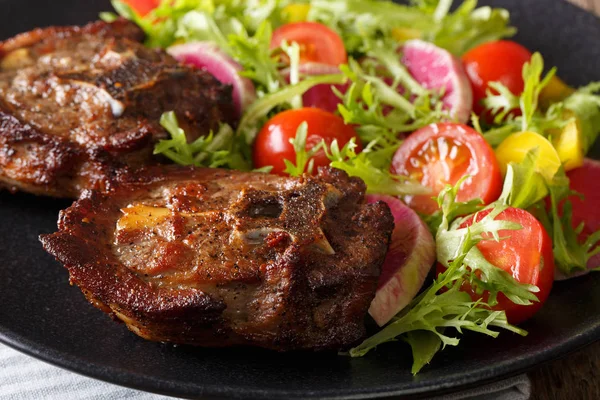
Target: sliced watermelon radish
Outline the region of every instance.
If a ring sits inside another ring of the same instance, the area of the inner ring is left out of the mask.
[[[567,174],[570,180],[570,188],[584,195],[583,200],[577,196],[572,196],[568,199],[572,202],[572,220],[574,228],[583,222],[584,228],[580,236],[580,240],[584,240],[591,234],[600,230],[600,184],[600,161],[588,159],[585,159],[582,167],[571,170]],[[563,280],[569,278],[586,274],[589,271],[581,271],[567,277],[557,269],[555,275],[555,280]],[[593,268],[600,267],[600,254],[597,254],[588,261],[588,268]]]
[[[331,85],[321,84],[314,87],[305,92],[302,98],[304,107],[312,107],[322,109],[326,111],[333,112],[337,111],[337,108],[341,101],[334,93],[331,89]],[[331,65],[316,63],[304,63],[299,66],[298,71],[301,76],[309,76],[335,74],[341,73],[339,68]],[[290,69],[288,68],[281,71],[282,76],[289,82]],[[347,90],[348,85],[334,85],[338,90],[343,93]]]
[[[399,200],[393,197],[384,195],[367,195],[367,202],[372,203],[379,201],[385,201],[390,208],[395,221],[395,225],[389,249],[384,262],[375,297],[370,306],[369,313],[380,327],[386,324],[414,298],[422,286],[436,258],[435,247],[433,237],[425,224],[414,211]]]
[[[472,90],[461,60],[455,57],[451,53],[428,42],[417,40],[409,40],[402,46],[402,61],[411,75],[426,89],[433,89],[442,90],[444,94],[442,100],[445,109],[449,111],[451,116],[461,123],[468,123],[472,107]]]
[[[233,100],[237,113],[241,116],[246,107],[256,100],[256,92],[253,83],[247,78],[240,76],[239,73],[242,69],[240,65],[225,53],[215,44],[211,42],[191,42],[184,44],[176,45],[169,48],[168,52],[180,62],[193,65],[206,71],[211,74],[222,83],[233,85]]]

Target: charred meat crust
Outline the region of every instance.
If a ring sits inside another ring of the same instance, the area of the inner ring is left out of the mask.
[[[96,21],[83,26],[56,26],[44,28],[37,28],[31,31],[19,34],[2,42],[0,46],[0,58],[15,50],[22,48],[30,47],[49,38],[63,39],[77,35],[93,35],[99,38],[106,37],[116,37],[127,38],[138,42],[142,42],[145,36],[142,30],[136,25],[124,19],[117,19],[115,22],[108,24],[102,21]]]
[[[60,214],[58,233],[40,236],[44,247],[69,269],[71,283],[78,285],[91,303],[125,323],[134,332],[146,339],[203,346],[253,345],[283,351],[299,349],[342,349],[355,343],[365,335],[364,319],[375,291],[393,227],[393,216],[385,203],[364,204],[364,183],[337,170],[322,168],[317,176],[297,179],[234,171],[169,166],[148,168],[135,175],[125,175],[107,194],[88,190],[77,202]],[[144,212],[128,214],[141,208]]]
[[[220,122],[234,123],[235,115],[231,99],[231,87],[222,85],[205,71],[179,64],[164,51],[145,48],[141,42],[143,34],[139,28],[128,21],[118,20],[112,23],[97,22],[81,27],[53,27],[31,31],[0,43],[0,184],[9,188],[60,197],[76,197],[87,188],[107,189],[115,175],[121,175],[143,166],[157,163],[151,152],[155,143],[168,135],[158,122],[164,111],[175,110],[182,126],[191,140],[217,129]]]

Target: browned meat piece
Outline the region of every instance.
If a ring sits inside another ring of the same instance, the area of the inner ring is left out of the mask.
[[[373,298],[393,227],[392,213],[384,203],[364,204],[364,182],[335,169],[321,169],[317,177],[287,178],[267,174],[170,166],[148,168],[131,182],[118,185],[108,193],[88,192],[59,216],[59,232],[40,237],[44,248],[67,267],[72,283],[78,285],[93,305],[125,322],[132,331],[146,339],[207,346],[253,345],[282,351],[297,349],[340,349],[359,341],[365,332],[364,321],[368,307]]]
[[[98,22],[82,27],[54,27],[32,31],[0,43],[0,185],[11,189],[62,197],[77,197],[85,188],[105,188],[114,176],[157,161],[151,156],[155,141],[168,136],[159,123],[160,115],[166,111],[175,110],[182,126],[192,139],[217,129],[220,121],[232,123],[234,114],[231,98],[231,88],[223,86],[206,72],[179,64],[162,50],[151,50],[140,44],[144,34],[130,22],[119,20],[110,24]]]

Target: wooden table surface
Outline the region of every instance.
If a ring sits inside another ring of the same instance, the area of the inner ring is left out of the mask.
[[[548,364],[529,373],[533,386],[531,400],[600,400],[600,341],[592,345],[562,359]],[[581,7],[600,15],[600,0],[568,0]]]
[[[571,2],[581,7],[592,11],[600,15],[600,0],[568,0]]]

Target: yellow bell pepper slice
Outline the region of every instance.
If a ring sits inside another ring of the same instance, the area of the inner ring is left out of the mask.
[[[308,4],[296,3],[292,3],[283,8],[282,12],[282,19],[288,23],[293,23],[306,21],[310,10],[310,5]]]
[[[528,152],[538,147],[538,157],[536,163],[536,169],[546,180],[551,181],[561,165],[561,160],[553,145],[544,137],[536,133],[527,131],[513,134],[504,140],[496,149],[496,156],[503,174],[506,173],[507,166],[510,162],[521,163]]]
[[[548,108],[552,104],[563,100],[570,95],[576,91],[569,86],[557,76],[554,75],[540,93],[539,101],[543,108]]]
[[[570,111],[565,111],[564,116],[566,118],[572,118],[570,122],[559,131],[552,134],[552,143],[556,150],[562,163],[563,163],[566,171],[568,171],[582,166],[584,161],[585,154],[584,152],[581,134],[581,127],[579,121],[574,113]]]

